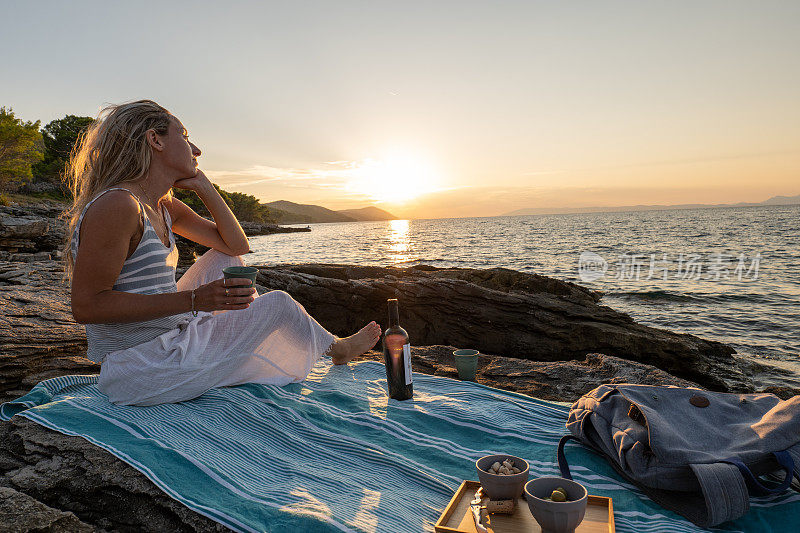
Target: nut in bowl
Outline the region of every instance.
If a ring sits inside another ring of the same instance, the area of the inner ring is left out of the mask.
[[[531,514],[541,527],[543,533],[573,533],[575,529],[584,519],[588,501],[587,489],[578,483],[565,478],[552,476],[536,478],[530,481],[524,487],[527,501]]]
[[[515,499],[521,496],[529,474],[529,467],[528,462],[521,458],[505,454],[496,454],[482,457],[476,463],[477,474],[484,492],[491,500]]]

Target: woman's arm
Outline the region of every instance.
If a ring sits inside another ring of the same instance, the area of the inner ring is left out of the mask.
[[[138,231],[140,215],[138,203],[128,194],[123,191],[111,191],[98,198],[87,211],[81,224],[79,246],[73,272],[71,300],[73,316],[78,323],[121,323],[148,320],[191,311],[191,291],[145,295],[112,290],[126,260],[131,239]],[[253,301],[251,288],[229,288],[226,297],[222,279],[196,288],[195,309],[203,311],[245,309]]]
[[[235,216],[209,180],[202,171],[198,170],[197,174],[192,178],[181,180],[175,183],[175,187],[195,191],[211,214],[214,220],[210,221],[200,216],[184,203],[173,197],[168,209],[172,218],[174,232],[202,245],[212,248],[232,256],[241,255],[250,252],[249,243],[245,234]]]

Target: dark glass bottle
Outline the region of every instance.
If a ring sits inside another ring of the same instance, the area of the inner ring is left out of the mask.
[[[398,400],[405,400],[413,397],[413,374],[412,370],[409,337],[407,333],[399,324],[399,311],[397,299],[388,299],[389,317],[389,327],[385,331],[383,339],[383,351],[387,377],[389,397]]]

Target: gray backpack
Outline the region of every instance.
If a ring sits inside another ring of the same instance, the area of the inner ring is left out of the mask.
[[[621,384],[600,386],[582,397],[572,406],[566,426],[572,435],[564,436],[558,446],[558,461],[562,476],[571,479],[563,447],[570,440],[577,440],[603,455],[621,475],[639,487],[655,502],[682,515],[701,527],[710,527],[743,516],[749,509],[749,496],[779,493],[789,489],[794,475],[800,480],[800,395],[784,401],[771,394],[733,394],[704,391],[699,389]],[[775,481],[767,485],[757,478],[766,475]]]

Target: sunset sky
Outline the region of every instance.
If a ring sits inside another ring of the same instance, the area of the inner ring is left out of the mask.
[[[800,2],[746,1],[591,2],[359,1],[280,2],[3,2],[1,105],[11,107],[21,119],[49,121],[70,114],[95,116],[103,104],[153,98],[178,116],[203,152],[199,166],[224,189],[252,194],[266,202],[280,199],[340,209],[377,205],[403,217],[493,216],[521,208],[761,201],[775,195],[800,195]]]

